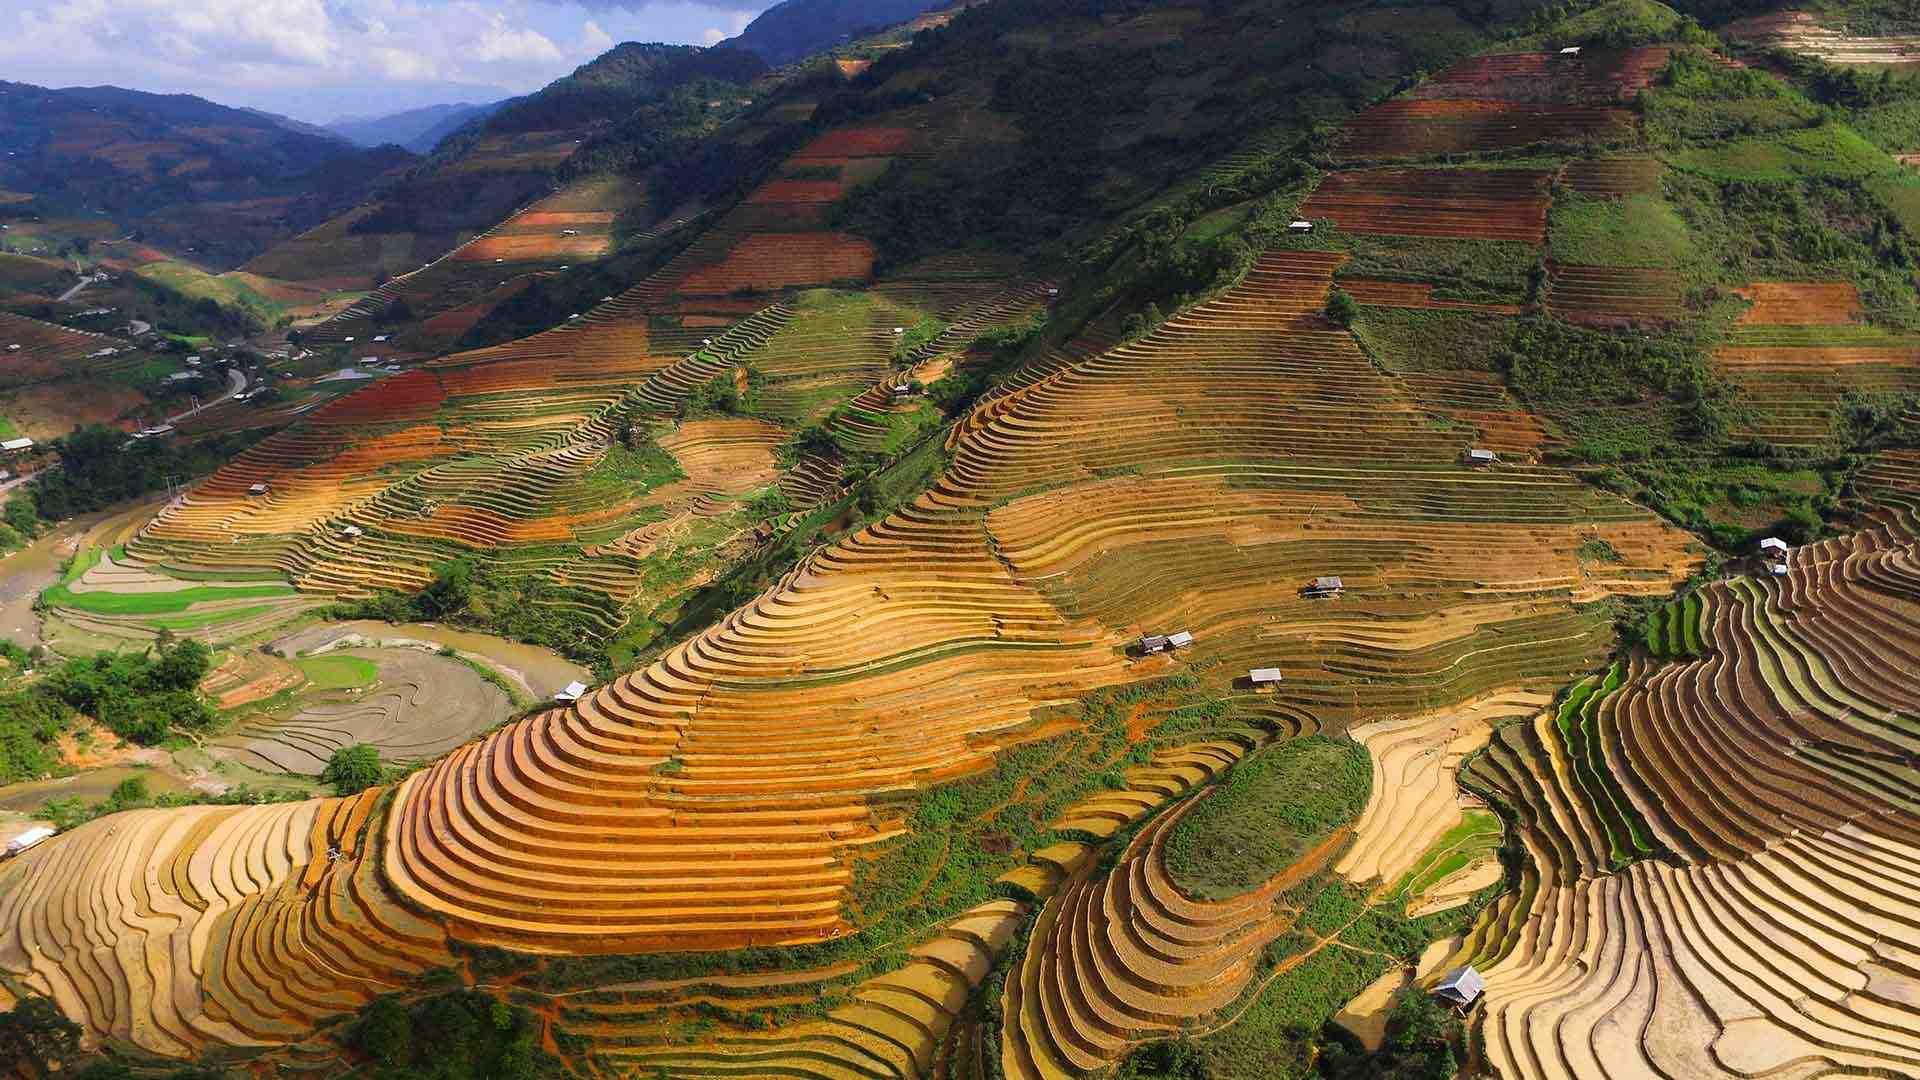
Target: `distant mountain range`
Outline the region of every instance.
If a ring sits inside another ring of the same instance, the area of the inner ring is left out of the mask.
[[[323,129],[362,147],[397,145],[418,154],[429,154],[443,138],[474,120],[485,118],[501,107],[505,100],[481,104],[461,103],[434,105],[376,117],[341,118]]]
[[[188,94],[161,95],[110,87],[52,89],[0,80],[0,190],[32,196],[31,204],[12,206],[14,213],[105,219],[171,248],[193,248],[208,261],[239,261],[280,238],[302,230],[358,202],[375,182],[413,164],[414,156],[398,149],[361,150],[339,137],[273,114],[224,106]]]

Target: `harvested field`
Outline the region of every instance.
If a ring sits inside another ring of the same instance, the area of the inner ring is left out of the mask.
[[[1742,432],[1788,446],[1819,446],[1833,439],[1836,411],[1849,394],[1902,394],[1920,391],[1920,339],[1863,326],[1858,294],[1850,283],[1763,283],[1749,285],[1740,293],[1754,302],[1735,330],[1714,353],[1715,366],[1735,385],[1747,415]]]
[[[1858,290],[1851,282],[1811,283],[1778,282],[1755,282],[1736,292],[1753,303],[1739,321],[1743,326],[1834,325],[1854,322],[1860,319],[1862,312]]]
[[[1517,717],[1531,715],[1552,702],[1547,694],[1522,692],[1493,694],[1453,709],[1418,717],[1375,721],[1351,730],[1350,735],[1367,747],[1375,771],[1371,797],[1364,813],[1354,825],[1354,843],[1335,864],[1334,870],[1355,883],[1396,884],[1432,845],[1462,820],[1463,800],[1454,776],[1462,759],[1485,744],[1494,724]]]
[[[1677,272],[1662,269],[1575,265],[1549,262],[1544,304],[1546,311],[1567,321],[1597,326],[1618,326],[1675,321],[1685,316],[1685,279]]]
[[[1383,169],[1329,174],[1297,212],[1308,219],[1333,221],[1341,230],[1402,236],[1502,240],[1539,244],[1545,237],[1551,172],[1529,169]]]
[[[377,790],[358,797],[254,807],[204,807],[132,811],[88,824],[9,863],[1,872],[8,887],[0,898],[0,961],[24,986],[51,998],[80,1023],[89,1046],[113,1039],[152,1054],[189,1057],[212,1047],[277,1043],[306,1038],[319,1018],[354,1009],[377,995],[409,987],[429,970],[453,961],[443,933],[396,905],[383,887],[369,848]],[[96,917],[106,922],[119,948],[98,949],[87,926]]]
[[[1502,53],[1474,56],[1461,61],[1421,83],[1409,96],[1425,100],[1492,100],[1513,102],[1580,103],[1632,102],[1668,63],[1673,50],[1663,46],[1623,49],[1585,48],[1573,56],[1552,52]]]
[[[984,1066],[962,1010],[1007,950],[1033,904],[1001,898],[962,912],[910,947],[905,965],[850,987],[852,1003],[820,1020],[799,1020],[771,1033],[729,1028],[703,1047],[676,1046],[666,1022],[676,1008],[695,1002],[694,994],[721,988],[768,996],[783,991],[805,995],[839,973],[829,969],[772,977],[715,978],[634,985],[570,1003],[563,1020],[566,1030],[613,1046],[610,1056],[627,1067],[698,1078],[745,1066],[777,1075],[809,1074],[821,1061],[877,1068],[883,1075],[924,1076],[980,1075],[948,1071]],[[1068,808],[1054,827],[1068,833],[1105,837],[1221,773],[1251,748],[1252,741],[1221,740],[1171,748],[1125,773],[1126,787],[1099,794]],[[1072,840],[1029,853],[1027,864],[1000,878],[1007,886],[1041,904],[1087,869],[1091,847]]]
[[[1634,130],[1634,114],[1623,108],[1587,105],[1525,104],[1478,100],[1425,100],[1397,98],[1366,110],[1345,123],[1338,155],[1345,160],[1380,160],[1511,150],[1538,144],[1602,142],[1630,139]]]
[[[333,750],[360,742],[375,745],[386,762],[403,763],[432,759],[455,748],[507,718],[511,710],[507,696],[459,661],[413,650],[348,649],[320,658],[347,657],[370,661],[378,669],[374,685],[304,693],[290,716],[247,718],[236,730],[209,743],[214,756],[265,771],[319,776]]]
[[[1920,63],[1920,35],[1882,36],[1854,36],[1822,25],[1812,12],[1787,10],[1741,19],[1729,24],[1723,31],[1731,38],[1770,48],[1779,48],[1840,65],[1904,66]]]

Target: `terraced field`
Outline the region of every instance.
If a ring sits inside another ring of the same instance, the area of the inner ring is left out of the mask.
[[[6,312],[0,312],[0,389],[50,381],[85,374],[103,374],[124,367],[140,358],[130,343],[101,334],[77,330]]]
[[[1737,389],[1747,416],[1743,431],[1784,446],[1819,446],[1833,438],[1837,407],[1849,394],[1902,394],[1920,391],[1920,339],[1865,325],[1857,291],[1850,283],[1758,283],[1742,292],[1753,304],[1714,354],[1715,363]]]
[[[1904,453],[1869,471],[1862,484],[1895,507],[1875,529],[1796,550],[1783,580],[1732,579],[1707,588],[1701,613],[1705,659],[1632,671],[1580,717],[1587,769],[1561,768],[1562,752],[1490,757],[1487,778],[1520,807],[1526,848],[1541,868],[1542,883],[1484,926],[1471,950],[1490,967],[1485,1033],[1490,1061],[1511,1074],[1612,1076],[1653,1072],[1910,1074],[1916,1070],[1912,877],[1920,819],[1909,760],[1919,742],[1911,682],[1875,658],[1909,655],[1916,626],[1912,455]],[[1671,855],[1611,872],[1607,851],[1628,840]]]
[[[1324,179],[1298,211],[1304,218],[1331,220],[1343,230],[1402,236],[1505,240],[1538,244],[1544,240],[1551,174],[1542,170],[1520,169],[1485,170],[1473,169],[1443,170],[1384,169],[1332,174]]]
[[[143,811],[93,823],[0,866],[0,967],[10,991],[45,992],[101,1039],[178,1057],[210,1048],[271,1049],[270,1063],[321,1071],[337,1063],[312,1027],[439,967],[538,1008],[547,1044],[583,1075],[1064,1078],[1109,1068],[1142,1043],[1177,1037],[1211,1054],[1242,1025],[1275,1027],[1292,997],[1406,983],[1469,961],[1489,976],[1472,1043],[1510,1077],[1920,1074],[1920,877],[1920,690],[1901,663],[1920,649],[1920,453],[1887,452],[1856,476],[1866,527],[1793,551],[1786,576],[1725,576],[1660,609],[1658,649],[1619,651],[1620,598],[1670,598],[1704,563],[1698,542],[1540,454],[1556,437],[1514,403],[1494,371],[1375,355],[1325,314],[1337,272],[1377,250],[1267,249],[1239,282],[1135,335],[1104,314],[993,386],[947,434],[945,469],[912,501],[812,552],[757,596],[630,673],[466,743],[451,727],[410,743],[375,696],[237,734],[226,749],[305,772],[339,743],[386,734],[394,757],[444,755],[386,790],[283,806]],[[220,604],[252,574],[276,603],[420,585],[450,552],[475,553],[604,599],[609,613],[658,597],[654,571],[690,550],[735,550],[761,529],[739,504],[777,487],[794,507],[837,496],[847,461],[893,451],[918,410],[888,388],[962,367],[973,335],[1040,310],[1048,285],[967,255],[928,260],[870,284],[873,249],[828,228],[825,209],[860,178],[925,145],[917,128],[874,123],[819,136],[657,274],[557,330],[439,360],[341,399],[252,449],[60,585],[64,612]],[[1600,201],[1647,194],[1658,167],[1584,146],[1631,134],[1630,102],[1666,58],[1662,50],[1481,56],[1348,124],[1342,151],[1353,162],[1581,141],[1585,158],[1555,169],[1355,168],[1329,175],[1301,209],[1351,237],[1542,242],[1550,182]],[[1179,838],[1277,750],[1360,744],[1372,764],[1367,796],[1237,896],[1182,880]],[[1858,296],[1839,284],[1760,283],[1720,362],[1756,402],[1768,359],[1860,372],[1863,389],[1905,344],[1860,323]],[[1544,313],[1606,327],[1680,314],[1679,273],[1549,263]],[[1363,305],[1491,327],[1521,306],[1460,300],[1389,272],[1341,281]],[[1380,935],[1432,911],[1471,931],[1421,956]],[[940,836],[999,813],[1031,813],[1018,835]],[[874,883],[931,838],[947,844],[910,881]],[[276,674],[259,661],[221,672],[210,690],[236,693]],[[719,386],[754,402],[751,416],[700,411]],[[1140,639],[1179,630],[1190,646],[1142,653]],[[1779,439],[1817,427],[1774,407]],[[1084,783],[1033,813],[1033,788]],[[1500,449],[1501,462],[1469,467],[1470,447]],[[803,455],[776,449],[818,423]]]
[[[1777,48],[1817,58],[1828,63],[1845,65],[1902,66],[1920,63],[1920,37],[1911,35],[1869,36],[1850,35],[1841,30],[1822,25],[1815,14],[1806,11],[1784,10],[1738,20],[1727,27],[1725,32],[1732,38],[1771,48]]]

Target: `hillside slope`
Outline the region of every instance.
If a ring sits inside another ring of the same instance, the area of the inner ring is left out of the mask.
[[[187,95],[157,95],[106,87],[55,90],[0,81],[0,189],[34,196],[41,215],[71,217],[103,215],[125,228],[146,230],[150,241],[183,250],[192,246],[214,261],[238,261],[359,201],[374,181],[407,163],[407,155],[383,151],[362,152],[341,140],[257,111],[230,108]]]

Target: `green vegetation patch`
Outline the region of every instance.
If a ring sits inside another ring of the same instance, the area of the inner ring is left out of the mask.
[[[1621,464],[1594,477],[1599,484],[1648,505],[1672,521],[1699,534],[1727,552],[1744,552],[1763,535],[1778,535],[1797,545],[1820,537],[1828,518],[1840,512],[1837,493],[1842,481],[1843,463],[1831,459],[1773,457],[1759,459],[1680,457]]]
[[[1311,238],[1286,238],[1281,245],[1348,252],[1351,257],[1337,272],[1336,278],[1372,279],[1433,284],[1436,298],[1487,303],[1524,303],[1529,297],[1540,252],[1530,244],[1508,241],[1415,238],[1344,232],[1322,223]]]
[[[1658,196],[1638,195],[1615,199],[1595,199],[1564,191],[1556,197],[1549,219],[1549,240],[1554,259],[1562,263],[1625,267],[1674,268],[1688,261],[1696,247],[1684,221],[1670,203]]]
[[[1282,872],[1336,828],[1354,818],[1363,810],[1372,785],[1372,769],[1365,748],[1352,741],[1315,735],[1262,749],[1236,765],[1212,793],[1201,798],[1168,834],[1165,848],[1167,871],[1181,887],[1200,899],[1221,900],[1253,890]]]
[[[1639,630],[1641,641],[1652,655],[1661,660],[1683,660],[1700,658],[1706,654],[1706,647],[1702,637],[1703,601],[1698,591],[1693,591],[1653,610],[1641,624]]]
[[[1363,307],[1352,328],[1371,357],[1392,372],[1424,372],[1468,369],[1482,371],[1496,371],[1495,347],[1503,335],[1502,318],[1460,311],[1372,307]]]
[[[1622,335],[1578,328],[1551,319],[1527,318],[1510,321],[1494,355],[1511,388],[1525,403],[1552,419],[1574,437],[1567,453],[1590,462],[1643,459],[1667,447],[1722,439],[1731,422],[1731,389],[1716,375],[1701,341],[1684,335]]]
[[[222,601],[295,596],[298,591],[286,585],[259,585],[228,587],[199,586],[167,592],[120,593],[110,592],[74,592],[65,584],[56,584],[43,592],[42,600],[47,606],[107,615],[159,615],[185,612],[195,604]]]
[[[1654,86],[1642,95],[1643,130],[1655,144],[1674,145],[1696,140],[1729,138],[1811,126],[1824,114],[1822,109],[1788,84],[1757,68],[1732,68],[1704,51],[1685,50],[1676,52]]]
[[[1474,862],[1497,854],[1504,837],[1504,826],[1497,814],[1483,810],[1469,809],[1464,811],[1462,821],[1444,834],[1430,847],[1396,885],[1395,894],[1407,898],[1416,898],[1443,880]]]
[[[296,660],[295,664],[306,677],[311,688],[322,690],[336,690],[369,686],[378,680],[378,668],[374,662],[365,658],[341,655],[324,655]]]
[[[1672,155],[1671,162],[1678,167],[1716,181],[1783,182],[1813,178],[1839,178],[1860,179],[1898,169],[1896,161],[1846,125],[1837,122],[1763,137],[1742,138],[1719,144],[1682,150]]]

